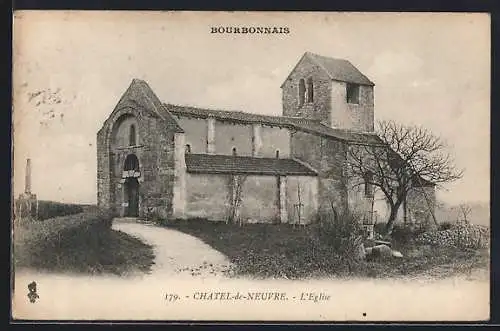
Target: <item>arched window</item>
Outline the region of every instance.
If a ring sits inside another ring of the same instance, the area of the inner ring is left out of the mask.
[[[233,147],[232,150],[232,155],[235,156],[237,155],[237,152],[236,147]]]
[[[136,133],[135,126],[133,123],[131,126],[130,124],[129,135],[129,146],[135,146],[136,144]]]
[[[185,149],[185,153],[187,154],[191,153],[191,148],[190,144],[186,144]]]
[[[276,150],[276,157],[278,160],[279,156],[279,150]]]
[[[299,106],[301,106],[304,104],[305,100],[306,92],[306,88],[304,79],[300,79],[299,84],[299,88],[298,86],[299,92],[298,90],[299,98]]]
[[[313,85],[313,81],[311,77],[310,77],[307,82],[307,102],[311,103],[313,102],[314,92]]]

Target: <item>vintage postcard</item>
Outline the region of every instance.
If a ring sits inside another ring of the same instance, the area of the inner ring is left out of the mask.
[[[481,321],[489,319],[490,193],[490,17],[486,14],[452,13],[242,12],[20,11],[14,13],[13,42],[13,108],[12,319],[19,320],[297,321]]]

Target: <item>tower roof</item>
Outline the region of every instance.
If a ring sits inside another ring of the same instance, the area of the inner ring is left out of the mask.
[[[302,57],[297,64],[301,62],[304,57],[306,57],[323,69],[329,77],[333,80],[363,85],[367,85],[374,86],[375,84],[357,69],[352,63],[347,60],[328,57],[316,54],[310,52],[306,52]],[[291,74],[295,69],[295,67],[290,73],[285,81],[288,79]]]

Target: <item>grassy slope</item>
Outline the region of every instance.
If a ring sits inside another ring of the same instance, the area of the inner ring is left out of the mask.
[[[144,272],[149,271],[154,259],[154,254],[151,246],[145,244],[139,240],[122,232],[108,229],[99,233],[96,237],[91,240],[83,237],[73,239],[66,241],[63,245],[44,250],[43,255],[33,258],[30,256],[29,251],[22,254],[15,254],[16,269],[29,268],[33,268],[39,270],[53,272],[62,272],[95,274],[108,273],[118,275],[125,275],[131,272],[139,271]]]
[[[101,215],[91,208],[84,213],[65,216],[37,222],[18,224],[14,225],[14,261],[16,269],[29,268],[53,272],[68,272],[98,274],[107,273],[122,275],[136,271],[147,272],[154,262],[153,248],[139,240],[124,233],[110,229],[111,222],[106,214]]]
[[[432,277],[444,277],[459,273],[466,273],[477,268],[487,268],[489,261],[488,253],[481,251],[465,251],[453,248],[421,246],[397,246],[405,256],[401,259],[396,259],[386,262],[369,261],[350,268],[340,260],[336,253],[317,240],[311,229],[307,228],[295,228],[285,225],[249,224],[242,227],[235,225],[220,223],[215,223],[202,220],[172,222],[166,226],[198,237],[208,244],[229,257],[236,266],[236,273],[261,277],[278,277],[297,278],[336,275],[341,276],[349,275],[373,277],[402,276],[413,276],[432,275]]]

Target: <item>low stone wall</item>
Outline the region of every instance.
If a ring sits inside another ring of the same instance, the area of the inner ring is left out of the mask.
[[[457,225],[448,230],[427,232],[420,235],[415,239],[416,243],[422,244],[446,246],[451,246],[465,248],[485,248],[489,247],[490,241],[490,233],[488,228],[483,226],[470,224],[463,225]]]

